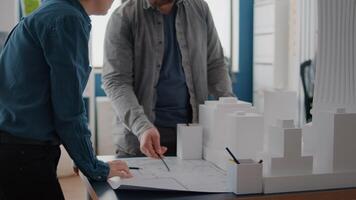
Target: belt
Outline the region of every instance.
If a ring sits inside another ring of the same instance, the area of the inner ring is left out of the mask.
[[[28,145],[33,145],[52,146],[56,146],[60,145],[60,142],[58,141],[43,141],[32,139],[17,137],[5,132],[0,131],[0,144],[5,144]]]

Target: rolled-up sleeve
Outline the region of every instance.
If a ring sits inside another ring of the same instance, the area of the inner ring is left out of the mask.
[[[90,70],[88,59],[88,44],[89,30],[84,26],[88,26],[82,19],[76,16],[69,17],[67,16],[57,20],[55,24],[51,27],[47,37],[43,43],[45,57],[47,62],[50,67],[50,82],[51,98],[54,115],[54,122],[56,131],[62,143],[71,157],[82,172],[91,179],[102,181],[106,180],[109,172],[108,164],[98,160],[95,155],[90,138],[91,133],[88,127],[85,108],[82,95],[89,76]]]
[[[104,49],[105,49],[104,58],[103,81],[105,91],[112,101],[115,112],[126,128],[139,137],[141,136],[143,132],[152,127],[154,127],[145,114],[142,106],[140,105],[134,92],[133,55],[133,37],[128,20],[117,10],[112,16],[108,24],[106,33]]]

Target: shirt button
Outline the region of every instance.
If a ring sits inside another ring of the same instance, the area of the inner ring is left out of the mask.
[[[157,43],[161,44],[164,42],[160,41]]]
[[[160,68],[162,66],[159,64],[155,67]]]
[[[158,21],[157,24],[160,25],[163,23],[160,21]]]
[[[102,179],[102,176],[99,176],[96,178],[101,179]]]

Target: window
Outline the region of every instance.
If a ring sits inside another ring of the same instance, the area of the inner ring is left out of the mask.
[[[104,41],[106,29],[107,24],[113,12],[121,5],[121,1],[119,0],[115,0],[111,8],[105,16],[91,16],[92,23],[91,38],[90,42],[91,50],[90,48],[91,65],[94,67],[102,67],[103,65],[104,45]]]
[[[228,59],[232,72],[238,72],[238,50],[239,40],[238,42],[239,34],[239,0],[205,0],[208,4],[213,17],[218,34],[224,50],[224,56]]]
[[[206,0],[210,8],[215,24],[217,30],[224,50],[225,55],[231,64],[233,73],[238,71],[238,8],[238,4],[239,0]],[[103,57],[104,51],[103,51],[106,26],[110,17],[112,13],[121,3],[121,1],[116,0],[106,16],[95,16],[91,17],[92,21],[91,50],[91,63],[93,67],[102,67],[103,63]]]

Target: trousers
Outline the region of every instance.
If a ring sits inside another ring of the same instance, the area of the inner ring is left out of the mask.
[[[60,151],[59,145],[41,145],[19,144],[7,144],[0,143],[0,200],[19,200],[24,199],[49,200],[64,200],[64,196],[58,180],[56,171],[61,152]]]

